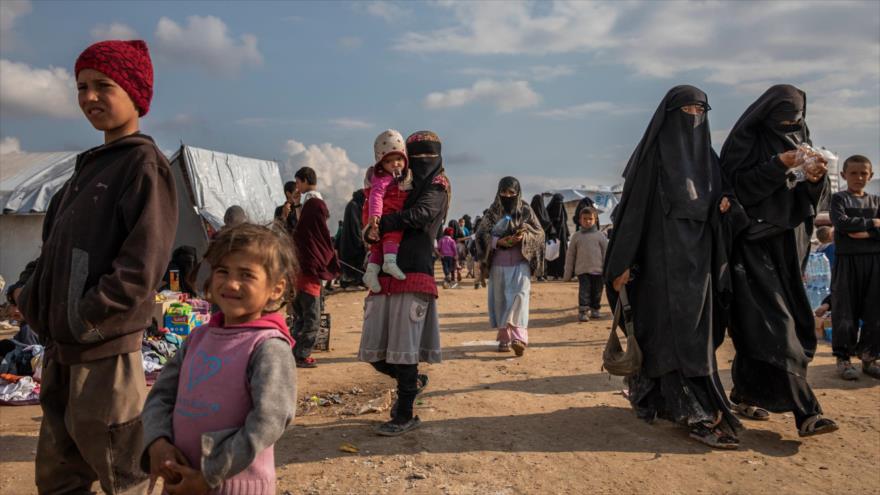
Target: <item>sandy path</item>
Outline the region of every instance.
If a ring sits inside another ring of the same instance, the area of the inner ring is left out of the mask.
[[[522,359],[495,352],[486,342],[495,336],[487,327],[485,291],[466,288],[442,291],[440,304],[445,363],[423,367],[432,379],[416,408],[425,424],[417,431],[399,438],[375,437],[371,427],[387,417],[387,412],[355,414],[371,405],[387,409],[393,384],[354,359],[359,340],[363,293],[349,292],[331,296],[327,304],[333,316],[332,351],[318,354],[319,368],[299,371],[300,397],[337,393],[341,404],[303,408],[295,424],[275,447],[280,491],[294,493],[668,493],[880,493],[880,382],[863,376],[857,383],[837,380],[829,345],[822,343],[809,376],[827,414],[842,425],[838,434],[802,439],[797,436],[791,415],[774,415],[769,422],[748,423],[739,452],[716,452],[690,440],[684,430],[664,421],[649,425],[635,418],[621,392],[623,382],[600,371],[600,357],[610,320],[578,324],[575,313],[576,283],[545,283],[533,285],[530,348]],[[0,408],[0,493],[32,493],[33,459],[40,414],[39,407]],[[732,349],[726,344],[718,355],[727,387]],[[339,448],[344,442],[357,446],[360,453],[344,453]]]

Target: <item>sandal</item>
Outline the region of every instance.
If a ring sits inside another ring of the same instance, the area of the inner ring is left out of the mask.
[[[744,418],[759,421],[768,421],[770,418],[770,413],[765,409],[744,403],[738,403],[740,404],[735,404],[733,408],[736,413]]]
[[[510,350],[510,344],[508,343],[499,343],[497,350],[497,352],[509,352]]]
[[[526,349],[528,345],[523,342],[518,340],[514,340],[511,345],[511,347],[517,357],[522,357]]]
[[[690,432],[690,437],[704,444],[713,448],[725,450],[736,450],[739,446],[739,440],[735,437],[724,432],[716,426],[709,426],[703,423],[699,423],[692,426]]]
[[[409,420],[403,423],[397,423],[395,420],[389,421],[378,426],[375,430],[378,435],[383,436],[399,436],[420,426],[421,422],[419,416],[415,416]]]
[[[805,437],[828,433],[836,431],[840,428],[838,426],[833,420],[822,417],[819,413],[806,419],[798,430],[799,437]]]

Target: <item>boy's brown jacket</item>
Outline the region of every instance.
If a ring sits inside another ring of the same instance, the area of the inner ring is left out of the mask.
[[[161,281],[169,261],[178,221],[177,196],[169,163],[150,137],[142,134],[134,134],[82,153],[77,158],[74,174],[51,200],[43,225],[43,244],[40,257],[21,277],[28,279],[17,302],[26,320],[47,344],[47,352],[63,364],[76,364],[136,351],[141,347],[142,330],[150,325],[155,291]]]

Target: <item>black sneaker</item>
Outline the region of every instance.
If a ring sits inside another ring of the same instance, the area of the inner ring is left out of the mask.
[[[383,436],[398,436],[410,431],[421,425],[420,417],[416,416],[405,422],[399,424],[394,420],[386,422],[378,426],[375,430],[378,435]]]

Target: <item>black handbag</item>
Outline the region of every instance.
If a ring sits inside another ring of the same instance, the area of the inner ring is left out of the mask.
[[[635,336],[634,325],[632,319],[632,310],[628,300],[627,292],[625,286],[619,291],[619,298],[615,310],[613,323],[603,354],[603,369],[612,375],[625,377],[635,375],[641,368],[643,356]],[[627,344],[625,351],[622,347],[616,331],[619,325],[626,339]]]

